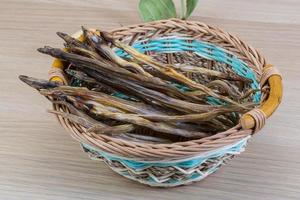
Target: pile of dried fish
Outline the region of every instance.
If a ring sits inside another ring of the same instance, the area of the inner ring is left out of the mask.
[[[56,34],[65,41],[65,50],[46,46],[37,50],[42,53],[63,60],[66,64],[64,71],[69,81],[69,85],[65,86],[58,82],[51,82],[21,75],[20,79],[37,90],[55,104],[68,108],[68,112],[50,111],[80,125],[93,134],[105,134],[114,137],[132,141],[165,143],[195,139],[206,137],[231,128],[237,124],[241,115],[255,106],[248,97],[255,92],[244,85],[250,84],[251,80],[240,76],[232,72],[228,73],[203,67],[180,64],[168,64],[158,61],[152,57],[140,53],[132,47],[112,38],[109,33],[102,31],[92,31],[82,28],[85,40],[82,42],[64,33],[59,32]],[[191,78],[187,74],[205,75],[209,81],[203,82]],[[114,48],[118,48],[129,54],[128,58],[121,58],[115,53]],[[209,103],[212,98],[218,101],[219,105]]]

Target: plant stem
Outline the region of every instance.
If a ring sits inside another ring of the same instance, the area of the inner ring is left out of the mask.
[[[187,5],[186,4],[186,0],[181,0],[181,19],[185,20],[186,18],[186,11]]]

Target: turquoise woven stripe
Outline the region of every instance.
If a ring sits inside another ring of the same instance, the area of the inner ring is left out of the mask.
[[[239,153],[244,150],[244,148],[247,142],[248,138],[246,138],[232,145],[217,149],[216,151],[213,151],[209,153],[197,156],[187,159],[180,161],[159,162],[155,161],[139,161],[118,156],[110,154],[95,148],[87,144],[82,144],[83,148],[87,151],[89,151],[97,155],[103,156],[105,159],[113,161],[117,161],[121,162],[127,166],[137,171],[142,170],[151,166],[162,167],[175,166],[185,168],[192,168],[200,165],[208,159],[216,158],[224,156],[226,154],[235,154]]]
[[[252,69],[244,62],[234,55],[228,51],[222,48],[210,43],[204,42],[197,40],[192,40],[188,38],[180,37],[167,37],[163,38],[140,41],[133,44],[132,46],[140,52],[143,53],[147,51],[152,51],[158,53],[170,53],[190,51],[194,52],[200,56],[210,60],[215,60],[219,62],[228,64],[238,75],[248,78],[252,80],[251,87],[253,89],[260,89],[259,84],[256,79],[256,77]],[[115,51],[119,56],[124,57],[128,57],[128,54],[122,50],[116,49]],[[256,104],[259,102],[261,97],[261,93],[257,92],[254,96],[253,100]]]
[[[147,168],[152,166],[159,167],[177,167],[183,169],[188,169],[196,167],[202,164],[210,159],[219,158],[225,156],[226,154],[233,155],[237,154],[243,151],[247,143],[247,140],[251,137],[247,137],[234,144],[203,154],[190,158],[182,160],[176,161],[165,161],[161,162],[155,161],[139,161],[118,156],[110,154],[95,148],[89,145],[85,144],[81,144],[85,151],[91,152],[95,155],[104,157],[107,160],[120,162],[133,170],[137,172],[142,171]],[[171,179],[166,182],[162,183],[157,179],[153,176],[149,176],[147,180],[143,180],[143,182],[147,182],[149,184],[158,186],[162,186],[166,184],[174,186],[194,181],[197,181],[202,179],[214,172],[220,167],[223,162],[223,159],[218,163],[217,163],[201,173],[198,171],[193,172],[183,179],[185,180]],[[135,180],[134,176],[126,171],[116,171],[116,172],[123,176],[127,177],[127,178]],[[140,179],[136,181],[141,181]]]

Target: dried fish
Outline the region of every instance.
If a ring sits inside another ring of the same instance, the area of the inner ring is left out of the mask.
[[[194,122],[205,121],[209,121],[221,114],[231,112],[235,112],[243,110],[239,107],[235,106],[236,107],[230,107],[221,109],[217,109],[206,113],[197,114],[179,115],[175,116],[169,115],[138,115],[141,117],[152,120],[157,121],[177,122]]]
[[[87,45],[86,45],[80,41],[72,37],[65,33],[59,32],[57,32],[57,35],[65,41],[68,46],[72,46],[81,48],[89,50],[93,49],[91,48]]]
[[[22,81],[32,87],[38,90],[43,89],[54,88],[60,85],[62,84],[59,82],[51,81],[51,82],[44,80],[31,77],[25,76],[26,75],[21,75],[20,74],[19,79]]]
[[[91,51],[90,51],[86,49],[78,47],[72,46],[71,46],[67,44],[68,45],[65,45],[67,51],[73,53],[77,54],[91,58],[99,60],[103,59],[95,52]]]
[[[200,132],[187,131],[183,129],[179,129],[170,125],[164,123],[154,122],[148,120],[138,116],[138,115],[134,114],[114,113],[109,111],[104,107],[98,107],[100,106],[92,108],[93,112],[104,117],[117,120],[142,126],[149,128],[156,131],[170,134],[183,137],[190,138],[200,138],[205,137],[210,135],[208,133]]]
[[[113,39],[112,35],[100,30],[92,31],[82,27],[83,37],[79,40],[59,31],[57,35],[65,41],[65,50],[46,46],[37,50],[40,52],[62,60],[66,65],[64,72],[68,74],[67,78],[71,80],[68,86],[64,86],[59,82],[52,82],[21,75],[19,79],[37,90],[55,105],[56,110],[50,112],[69,120],[74,123],[80,125],[90,134],[99,137],[95,134],[104,134],[124,140],[147,143],[167,143],[207,137],[219,132],[227,130],[235,126],[239,122],[241,115],[256,106],[251,100],[253,94],[262,90],[254,90],[250,88],[251,80],[234,72],[230,67],[212,63],[205,65],[206,61],[189,53],[181,55],[182,53],[161,55],[161,63],[149,56],[141,53],[132,47],[118,40]],[[116,47],[128,53],[130,58],[119,57],[115,51]],[[185,63],[179,61],[185,56],[189,57]]]
[[[87,132],[94,132],[98,134],[115,134],[126,133],[131,131],[134,130],[134,126],[131,124],[120,125],[111,127],[106,125],[105,126],[102,124],[98,122],[96,124],[91,122],[84,117],[82,117],[75,115],[63,112],[56,111],[52,110],[49,111],[49,112],[54,114],[59,115],[65,118],[86,128],[87,130]]]

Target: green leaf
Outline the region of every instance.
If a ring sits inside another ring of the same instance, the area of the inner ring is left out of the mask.
[[[187,19],[191,14],[195,8],[198,2],[198,0],[181,0],[181,18],[183,19]]]
[[[140,0],[139,5],[139,10],[140,14],[144,21],[153,21],[163,19],[173,18],[176,17],[176,11],[175,6],[172,0]]]

